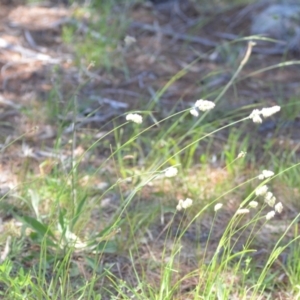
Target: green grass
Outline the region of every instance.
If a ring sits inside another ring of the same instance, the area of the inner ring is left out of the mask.
[[[81,66],[85,73],[87,72],[86,68],[91,65],[104,67],[106,71],[110,72],[112,68],[123,68],[126,72],[126,66],[123,59],[123,53],[118,47],[120,40],[124,39],[126,34],[126,29],[130,21],[127,15],[127,6],[129,6],[131,1],[104,1],[94,0],[88,5],[77,5],[74,11],[74,21],[69,25],[64,26],[62,36],[65,43],[70,45],[70,48],[74,51],[77,65]],[[119,7],[119,11],[112,13],[112,9]],[[87,27],[85,24],[85,20],[89,20]],[[112,61],[114,62],[112,66]]]
[[[1,239],[0,294],[3,299],[151,299],[157,300],[178,299],[299,299],[299,236],[297,223],[299,218],[297,201],[299,193],[298,179],[300,175],[298,147],[280,149],[279,134],[275,129],[272,137],[263,141],[257,126],[248,117],[254,105],[232,111],[222,107],[221,98],[237,83],[266,70],[261,68],[251,75],[241,75],[251,55],[251,48],[242,61],[228,62],[231,70],[236,65],[231,78],[221,89],[210,94],[216,105],[213,110],[203,113],[197,118],[191,116],[188,109],[179,109],[180,101],[170,109],[169,115],[165,116],[159,109],[160,100],[169,87],[186,75],[188,68],[178,71],[156,94],[150,105],[139,108],[144,120],[142,124],[127,122],[124,113],[100,128],[73,129],[71,133],[65,133],[81,108],[76,95],[90,79],[73,91],[67,101],[60,98],[61,82],[57,80],[44,108],[43,121],[56,126],[58,135],[51,145],[53,152],[64,155],[37,163],[28,159],[17,171],[23,182],[2,198],[0,204],[13,221],[6,222]],[[113,16],[111,12],[118,2],[98,2],[75,11],[75,16],[87,13],[95,17],[94,28],[105,40],[97,39],[91,34],[76,36],[76,24],[65,28],[63,34],[65,41],[73,45],[79,67],[93,61],[109,73],[114,68],[125,71],[126,65],[122,59],[113,61],[126,31],[126,14],[121,19]],[[256,188],[265,184],[284,205],[283,214],[276,213],[275,219],[266,220],[266,214],[272,209],[264,202],[264,198],[255,194]],[[300,111],[298,98],[294,95],[286,105],[282,99],[280,117],[295,121]],[[180,211],[176,210],[178,199],[193,198],[193,206]],[[11,148],[20,146],[25,134],[7,145],[2,151],[8,154]],[[272,169],[276,174],[260,182],[256,177],[265,169]],[[170,179],[165,176],[165,169],[171,166],[178,168],[178,175]],[[258,201],[257,208],[250,208],[249,201]],[[215,204],[223,203],[221,210],[215,211]],[[241,151],[248,152],[244,158],[238,157]],[[121,23],[125,31],[115,32]],[[93,14],[93,10],[100,10],[100,15]],[[283,63],[272,68],[289,66]],[[46,145],[40,144],[41,149],[48,149]],[[71,120],[64,118],[71,112]],[[26,116],[34,118],[29,110]],[[276,114],[272,120],[279,118]],[[111,27],[106,26],[111,21]]]

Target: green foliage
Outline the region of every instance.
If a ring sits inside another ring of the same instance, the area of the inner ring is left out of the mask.
[[[5,260],[0,266],[0,278],[1,284],[0,295],[5,299],[22,299],[27,298],[33,295],[32,290],[33,284],[31,275],[25,271],[22,267],[16,274],[12,274],[14,273],[13,267],[13,263],[9,260]]]
[[[76,54],[77,64],[87,66],[90,64],[103,67],[110,71],[112,67],[111,62],[114,61],[114,67],[122,64],[122,59],[118,58],[123,55],[118,48],[120,42],[125,36],[126,28],[129,21],[126,16],[126,12],[123,9],[121,14],[119,12],[116,16],[112,10],[115,5],[115,1],[92,1],[91,5],[87,7],[78,7],[74,14],[74,22],[70,25],[63,26],[63,39],[67,44],[71,45]],[[85,27],[80,19],[87,15],[93,20],[88,27]],[[122,3],[122,10],[125,6],[125,3]]]

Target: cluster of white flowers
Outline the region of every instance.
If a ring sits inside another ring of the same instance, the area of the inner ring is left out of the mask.
[[[273,194],[272,192],[268,191],[268,187],[265,185],[258,187],[255,191],[256,196],[263,196],[264,198],[265,203],[271,207],[274,207],[274,210],[267,213],[266,217],[267,221],[274,217],[276,212],[280,214],[283,210],[283,206],[281,202],[276,203],[276,198]],[[274,173],[270,171],[265,170],[265,174],[263,170],[263,175],[264,173],[264,178],[267,178],[274,175]],[[251,201],[248,206],[255,208],[259,204],[255,201]]]
[[[190,113],[194,116],[199,116],[199,114],[198,110],[201,111],[208,111],[214,108],[215,107],[215,103],[212,102],[212,101],[200,99],[195,102],[194,106],[190,111]]]
[[[274,217],[276,213],[280,214],[283,210],[283,206],[281,202],[276,203],[276,198],[272,192],[268,191],[268,188],[265,184],[256,188],[255,192],[256,196],[260,196],[264,197],[265,203],[271,207],[274,207],[274,209],[266,214],[266,220],[269,220]],[[262,123],[263,119],[271,116],[276,113],[280,111],[280,106],[274,106],[269,108],[255,109],[251,113],[248,118],[251,119],[255,123]],[[211,101],[201,99],[196,101],[190,112],[194,116],[199,116],[199,112],[201,111],[205,112],[211,110],[215,107],[215,103]],[[126,115],[126,120],[139,124],[143,123],[143,118],[140,114],[134,113],[130,113]],[[187,208],[191,206],[194,200],[187,198],[184,200],[179,200],[178,204],[175,208],[179,211]],[[176,176],[178,173],[178,169],[175,167],[168,167],[164,172],[164,176],[168,178]],[[263,180],[274,176],[274,172],[267,170],[263,170],[261,174],[258,177],[258,179]],[[236,213],[236,215],[248,214],[250,210],[246,208],[239,208]],[[125,43],[130,44],[135,42],[134,38],[127,36],[125,39]],[[250,208],[255,208],[259,205],[257,201],[252,201],[248,204]],[[214,207],[214,211],[216,212],[222,208],[223,204],[218,202]],[[242,151],[238,154],[237,158],[242,158],[246,156],[246,152]]]
[[[130,114],[126,115],[126,119],[127,121],[131,121],[138,124],[141,124],[143,120],[142,116],[138,114],[134,113],[128,113]]]
[[[185,209],[191,206],[193,202],[193,200],[189,198],[186,198],[186,200],[179,200],[179,202],[177,206],[176,207],[177,210],[179,211],[183,209]]]
[[[263,170],[262,172],[258,177],[258,179],[263,180],[267,178],[269,178],[273,176],[274,174],[275,173],[269,170]]]
[[[283,206],[281,202],[278,202],[275,206],[274,208],[275,209],[266,214],[266,220],[270,220],[271,219],[275,216],[276,212],[280,214],[283,210]]]
[[[256,109],[253,110],[251,114],[250,114],[248,118],[253,120],[252,121],[255,123],[262,123],[263,120],[262,117],[265,118],[269,117],[276,113],[280,111],[280,106],[275,106],[268,108],[264,108],[260,110]]]
[[[165,172],[165,177],[175,177],[178,173],[178,169],[175,167],[170,167],[166,169]]]

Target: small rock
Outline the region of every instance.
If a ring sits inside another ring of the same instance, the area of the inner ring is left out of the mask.
[[[286,3],[284,4],[274,4],[269,6],[258,14],[254,15],[251,27],[251,32],[253,35],[258,34],[283,41],[287,44],[284,46],[291,50],[300,51],[300,4],[293,4]]]

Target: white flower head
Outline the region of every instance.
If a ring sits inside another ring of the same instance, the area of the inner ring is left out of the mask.
[[[261,116],[265,118],[269,117],[276,113],[280,111],[280,106],[275,106],[268,108],[264,108],[260,110],[256,109],[253,110],[251,114],[250,114],[248,118],[252,119],[254,123],[262,123],[263,120],[262,120]]]
[[[141,124],[143,120],[142,116],[138,114],[134,113],[128,113],[130,114],[126,115],[126,119],[127,121],[131,121],[138,124]]]
[[[178,169],[175,167],[170,167],[166,169],[165,172],[165,177],[175,177],[178,173]]]
[[[188,198],[185,199],[187,200],[179,200],[179,202],[177,206],[176,207],[177,210],[179,211],[183,209],[186,209],[192,205],[193,201],[192,199]]]
[[[268,108],[264,108],[260,111],[261,115],[265,118],[269,117],[276,113],[280,111],[281,107],[279,106],[275,106]]]
[[[245,208],[244,209],[242,208],[240,209],[238,209],[236,213],[236,215],[247,214],[251,211],[250,210]]]
[[[258,202],[256,201],[253,201],[249,202],[249,207],[254,208],[256,208],[258,206]]]
[[[263,170],[262,172],[258,177],[258,179],[263,180],[267,178],[269,178],[273,176],[274,174],[275,173],[269,170]]]
[[[281,202],[278,202],[275,206],[275,211],[279,213],[280,214],[283,210],[283,206]]]
[[[274,206],[276,201],[276,197],[274,196],[272,192],[267,192],[265,195],[265,201],[268,205],[272,207]]]
[[[263,174],[260,174],[258,177],[259,180],[264,180],[265,179]]]
[[[198,117],[199,115],[199,114],[196,108],[192,108],[190,111],[190,112],[193,116]]]
[[[132,44],[136,43],[136,41],[135,37],[127,35],[126,36],[124,39],[125,45],[128,46],[132,45]]]
[[[266,216],[266,220],[268,220],[272,219],[275,215],[275,211],[271,211],[267,213]]]
[[[185,198],[187,199],[183,201],[181,205],[183,209],[185,209],[191,206],[193,202],[193,200],[189,198]]]
[[[265,185],[258,187],[255,191],[256,196],[263,196],[267,193],[268,189],[269,188]]]
[[[208,111],[214,108],[216,104],[211,101],[201,99],[196,101],[195,106],[196,107],[201,111]]]
[[[243,151],[242,151],[238,154],[237,159],[244,158],[246,156],[247,152]]]
[[[214,207],[214,211],[216,212],[222,208],[223,204],[221,203],[217,203]]]
[[[253,119],[251,120],[255,123],[262,123],[263,120],[262,119],[260,116],[260,111],[258,109],[254,109],[251,114],[250,114],[248,118],[251,119]]]
[[[182,210],[182,206],[183,200],[179,200],[179,202],[177,206],[176,207],[177,210],[180,211]]]

